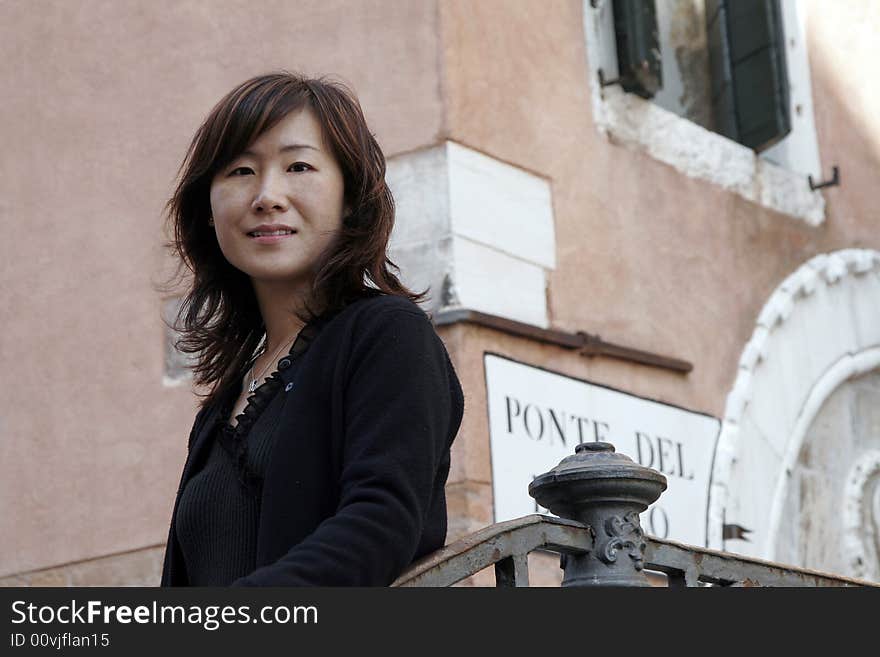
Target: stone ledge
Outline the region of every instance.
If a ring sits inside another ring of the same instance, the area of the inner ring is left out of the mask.
[[[0,578],[0,587],[93,587],[97,586],[116,587],[141,586],[153,587],[159,585],[164,557],[164,545],[162,545],[43,569],[10,575]]]
[[[597,127],[616,143],[647,154],[673,167],[685,175],[715,184],[749,201],[770,209],[799,219],[812,226],[822,225],[825,218],[825,201],[820,191],[811,190],[806,176],[783,168],[761,158],[752,150],[660,107],[651,102],[616,88],[596,92],[605,98],[599,101],[595,117]]]

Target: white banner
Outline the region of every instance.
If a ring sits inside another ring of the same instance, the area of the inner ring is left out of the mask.
[[[528,495],[528,485],[534,477],[551,469],[565,457],[574,454],[575,446],[582,442],[603,441],[613,443],[617,451],[628,456],[635,462],[663,473],[667,479],[667,490],[641,517],[642,526],[648,534],[699,546],[706,546],[707,505],[713,454],[720,429],[720,421],[713,417],[633,395],[486,353],[484,357],[488,403],[495,523],[534,513],[550,513]]]

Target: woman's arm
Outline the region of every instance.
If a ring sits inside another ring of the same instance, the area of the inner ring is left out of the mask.
[[[202,430],[208,408],[203,406],[197,413],[187,441],[187,458],[184,464],[173,506],[163,563],[163,568],[160,583],[162,587],[181,585],[185,584],[187,580],[183,559],[179,556],[175,559],[172,552],[179,549],[176,545],[174,534],[175,530],[174,520],[177,510],[180,497],[184,484],[187,466],[195,439]]]
[[[462,405],[461,390],[445,349],[426,315],[416,307],[397,306],[367,319],[354,337],[345,377],[345,438],[340,487],[340,501],[335,514],[321,523],[315,531],[276,562],[263,567],[233,583],[238,586],[387,585],[409,565],[415,555],[435,493],[442,494],[449,463],[449,447],[461,421]]]

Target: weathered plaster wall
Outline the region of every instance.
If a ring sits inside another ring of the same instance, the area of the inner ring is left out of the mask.
[[[547,291],[549,325],[689,360],[696,366],[688,377],[608,359],[584,359],[569,352],[473,327],[455,326],[440,330],[468,394],[448,488],[451,540],[492,521],[492,505],[482,353],[487,349],[568,374],[720,416],[758,312],[782,279],[817,253],[880,245],[877,178],[880,173],[880,85],[873,83],[880,4],[848,0],[833,4],[810,0],[808,34],[817,130],[823,166],[840,165],[844,185],[826,190],[826,220],[819,228],[764,208],[605,138],[594,124],[584,41],[582,0],[452,0],[347,2],[343,0],[264,1],[258,13],[244,0],[124,3],[12,0],[0,8],[0,40],[9,45],[0,72],[9,92],[1,105],[0,220],[9,237],[0,248],[0,303],[8,314],[0,350],[0,365],[13,374],[0,402],[0,576],[162,543],[195,403],[186,387],[164,389],[161,300],[152,288],[168,265],[159,249],[161,210],[193,130],[219,96],[247,76],[280,67],[340,75],[358,91],[371,125],[389,157],[451,140],[550,180],[557,252]]]
[[[705,20],[705,0],[662,0],[655,3],[663,74],[663,88],[652,98],[653,102],[710,130],[713,126],[711,99],[711,84]]]
[[[786,540],[778,533],[782,522],[787,522],[784,499],[810,427],[823,402],[845,381],[875,369],[880,361],[880,253],[866,249],[849,249],[817,256],[786,278],[762,308],[751,339],[742,351],[735,383],[727,401],[713,465],[707,528],[710,546],[774,560],[776,549]],[[749,541],[723,541],[722,523],[732,523],[750,529]],[[862,455],[845,448],[846,439],[840,436],[839,462],[849,467]],[[819,487],[814,491],[798,490],[797,496],[824,495],[830,492]]]
[[[873,487],[861,485],[851,495],[849,488],[859,462],[870,456],[876,461],[880,453],[880,370],[845,382],[826,400],[807,432],[796,464],[790,476],[785,497],[785,507],[777,541],[776,558],[785,563],[793,563],[828,572],[842,573],[850,576],[880,580],[878,553],[880,549],[880,472],[876,466],[863,474]],[[846,505],[859,506],[858,527],[847,527]]]
[[[860,91],[872,77],[869,38],[849,39],[849,28],[856,23],[866,35],[880,23],[877,10],[854,2],[832,10],[818,2],[810,6],[810,25],[820,24],[810,42],[817,121],[823,162],[841,164],[845,185],[826,191],[828,220],[819,228],[760,207],[720,188],[686,176],[644,154],[624,149],[600,136],[592,122],[582,26],[583,1],[560,0],[544,3],[446,0],[440,3],[448,99],[448,136],[464,145],[551,178],[558,249],[556,270],[549,275],[550,323],[559,328],[597,333],[610,340],[690,360],[696,367],[688,377],[607,363],[596,364],[561,353],[540,361],[542,348],[524,344],[515,356],[560,370],[719,416],[734,376],[740,351],[750,335],[758,312],[777,283],[811,256],[850,246],[878,245],[877,193],[867,177],[879,174],[877,141],[880,127],[867,119],[880,109],[875,92]],[[836,48],[846,50],[847,67],[834,67],[833,81],[823,54]],[[875,109],[849,110],[848,89],[860,89],[858,97]]]
[[[873,81],[873,35],[880,29],[880,7],[851,1],[832,8],[820,2],[809,2],[807,31],[819,149],[827,174],[834,163],[842,168],[843,186],[825,189],[825,222],[818,227],[761,206],[720,187],[686,175],[646,154],[609,140],[595,128],[582,24],[587,1],[530,2],[441,0],[440,7],[445,60],[448,138],[551,180],[557,247],[556,269],[549,274],[548,307],[550,326],[570,331],[583,330],[612,341],[689,360],[696,366],[687,377],[608,359],[586,359],[569,352],[475,328],[462,328],[453,341],[459,362],[477,368],[484,350],[721,417],[737,372],[737,364],[764,304],[783,279],[816,254],[854,247],[877,248],[880,238],[879,193],[874,182],[880,174],[880,86]],[[468,527],[450,526],[468,532],[492,520],[491,461],[488,453],[485,384],[477,373],[465,374],[471,392],[460,438],[456,490],[470,516]],[[552,565],[540,572],[552,578]]]
[[[823,244],[842,244],[848,240],[850,246],[875,248],[880,237],[880,189],[876,183],[880,174],[880,86],[873,71],[877,57],[877,35],[880,31],[880,3],[844,0],[831,7],[820,0],[809,0],[807,33],[812,74],[814,108],[821,158],[828,176],[832,164],[841,166],[842,186],[827,191],[829,224],[827,232],[822,231]]]

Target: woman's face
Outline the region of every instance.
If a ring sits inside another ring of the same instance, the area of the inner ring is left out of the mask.
[[[210,188],[210,200],[218,243],[225,258],[255,282],[289,282],[298,286],[310,284],[316,259],[340,229],[345,211],[343,172],[323,140],[321,128],[311,109],[307,107],[291,113],[257,139],[241,154],[215,175]]]

